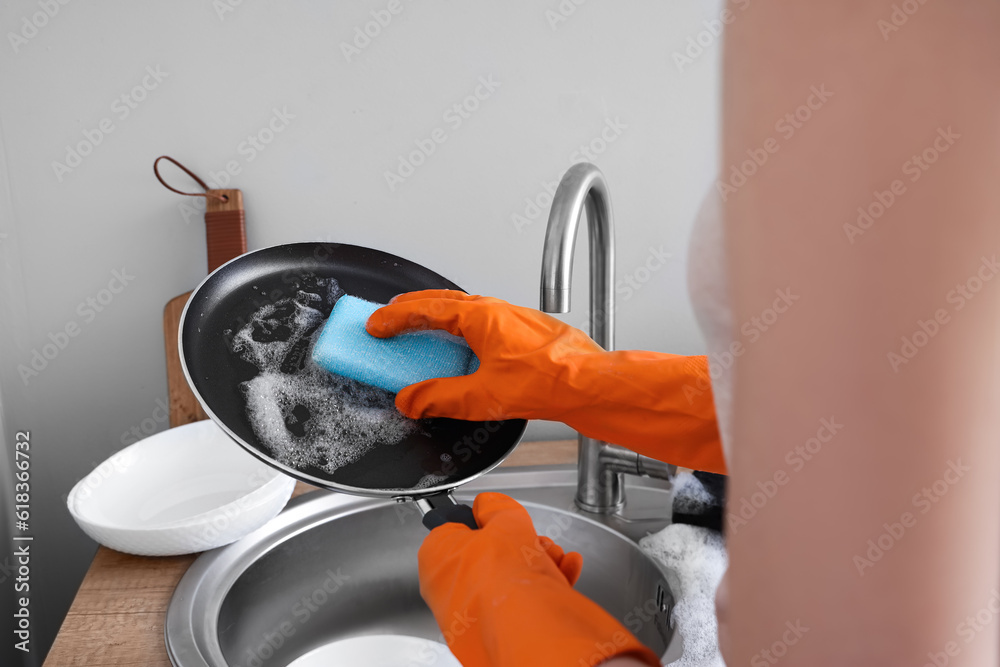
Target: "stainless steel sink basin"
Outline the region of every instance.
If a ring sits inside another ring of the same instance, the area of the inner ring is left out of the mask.
[[[441,641],[443,636],[418,591],[417,552],[426,532],[414,506],[320,491],[299,497],[267,525],[232,545],[203,554],[191,567],[175,590],[168,612],[165,633],[169,657],[176,667],[282,667],[312,649],[349,637],[378,634],[406,635]],[[584,555],[584,568],[576,588],[617,617],[645,643],[669,660],[680,651],[668,620],[673,604],[669,573],[641,552],[634,540],[665,525],[670,506],[670,484],[656,480],[630,479],[626,491],[633,518],[607,517],[598,522],[573,510],[577,470],[571,466],[539,466],[497,470],[461,488],[455,497],[468,502],[481,491],[502,491],[525,503],[540,534],[547,534],[568,550],[578,551]]]

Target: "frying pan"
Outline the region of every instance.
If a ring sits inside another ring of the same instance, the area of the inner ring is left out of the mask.
[[[318,279],[335,278],[345,293],[383,304],[399,293],[424,289],[462,289],[439,274],[401,257],[359,246],[333,243],[299,243],[265,248],[241,255],[217,268],[195,289],[182,314],[179,330],[179,350],[185,377],[207,415],[249,453],[288,475],[319,487],[350,494],[417,501],[429,529],[448,520],[476,527],[470,508],[456,504],[449,494],[455,487],[479,477],[500,464],[515,448],[527,427],[524,420],[477,422],[439,418],[420,420],[418,428],[395,445],[375,446],[360,458],[331,472],[315,467],[291,467],[276,459],[254,431],[240,385],[261,372],[232,349],[232,333],[243,327],[262,306],[291,296]],[[436,476],[432,487],[413,489],[428,474]],[[317,307],[328,317],[332,303],[325,303]],[[299,362],[308,356],[297,350]]]

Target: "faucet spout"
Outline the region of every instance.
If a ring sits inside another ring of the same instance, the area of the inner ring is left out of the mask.
[[[614,348],[613,310],[614,306],[613,276],[614,270],[614,229],[609,190],[602,172],[593,164],[579,163],[570,168],[561,181],[554,196],[549,216],[543,251],[540,301],[542,312],[565,313],[570,311],[573,262],[577,234],[583,213],[587,216],[590,246],[590,336],[608,352]]]
[[[591,163],[579,163],[570,168],[561,181],[553,198],[543,249],[540,301],[542,312],[565,313],[570,311],[573,261],[577,234],[584,211],[588,222],[590,254],[590,335],[596,343],[608,351],[614,350],[614,293],[613,286],[614,264],[614,229],[609,190],[602,172]],[[605,464],[605,459],[612,446],[580,435],[579,444],[578,486],[576,504],[585,511],[604,514],[616,512],[624,506],[624,486],[620,469]]]

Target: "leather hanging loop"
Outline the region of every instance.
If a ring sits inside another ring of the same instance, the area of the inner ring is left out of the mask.
[[[159,181],[170,191],[186,196],[206,197],[206,211],[205,215],[208,268],[209,274],[223,264],[247,251],[245,228],[245,213],[241,191],[237,189],[210,189],[204,181],[183,165],[171,157],[165,155],[157,158],[154,162],[154,173]],[[181,191],[167,184],[160,174],[158,168],[159,160],[167,160],[178,167],[205,189],[205,193],[189,193]]]
[[[163,155],[158,157],[154,162],[153,168],[155,176],[164,187],[173,192],[186,196],[201,196],[207,199],[215,198],[221,201],[226,201],[223,196],[212,190],[208,186],[203,180],[183,165],[170,156]],[[167,184],[159,172],[158,167],[159,161],[165,159],[172,163],[183,171],[200,185],[205,191],[205,193],[187,193],[179,190]]]

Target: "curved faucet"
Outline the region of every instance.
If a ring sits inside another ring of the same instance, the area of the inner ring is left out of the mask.
[[[593,163],[578,163],[571,167],[563,177],[553,198],[544,242],[541,282],[541,311],[552,313],[570,312],[572,269],[577,233],[582,216],[585,210],[588,222],[590,254],[590,334],[594,341],[608,351],[614,350],[614,226],[608,185],[602,173]],[[675,467],[616,446],[579,435],[578,483],[576,505],[584,511],[605,514],[620,511],[625,502],[622,472],[669,479]]]

